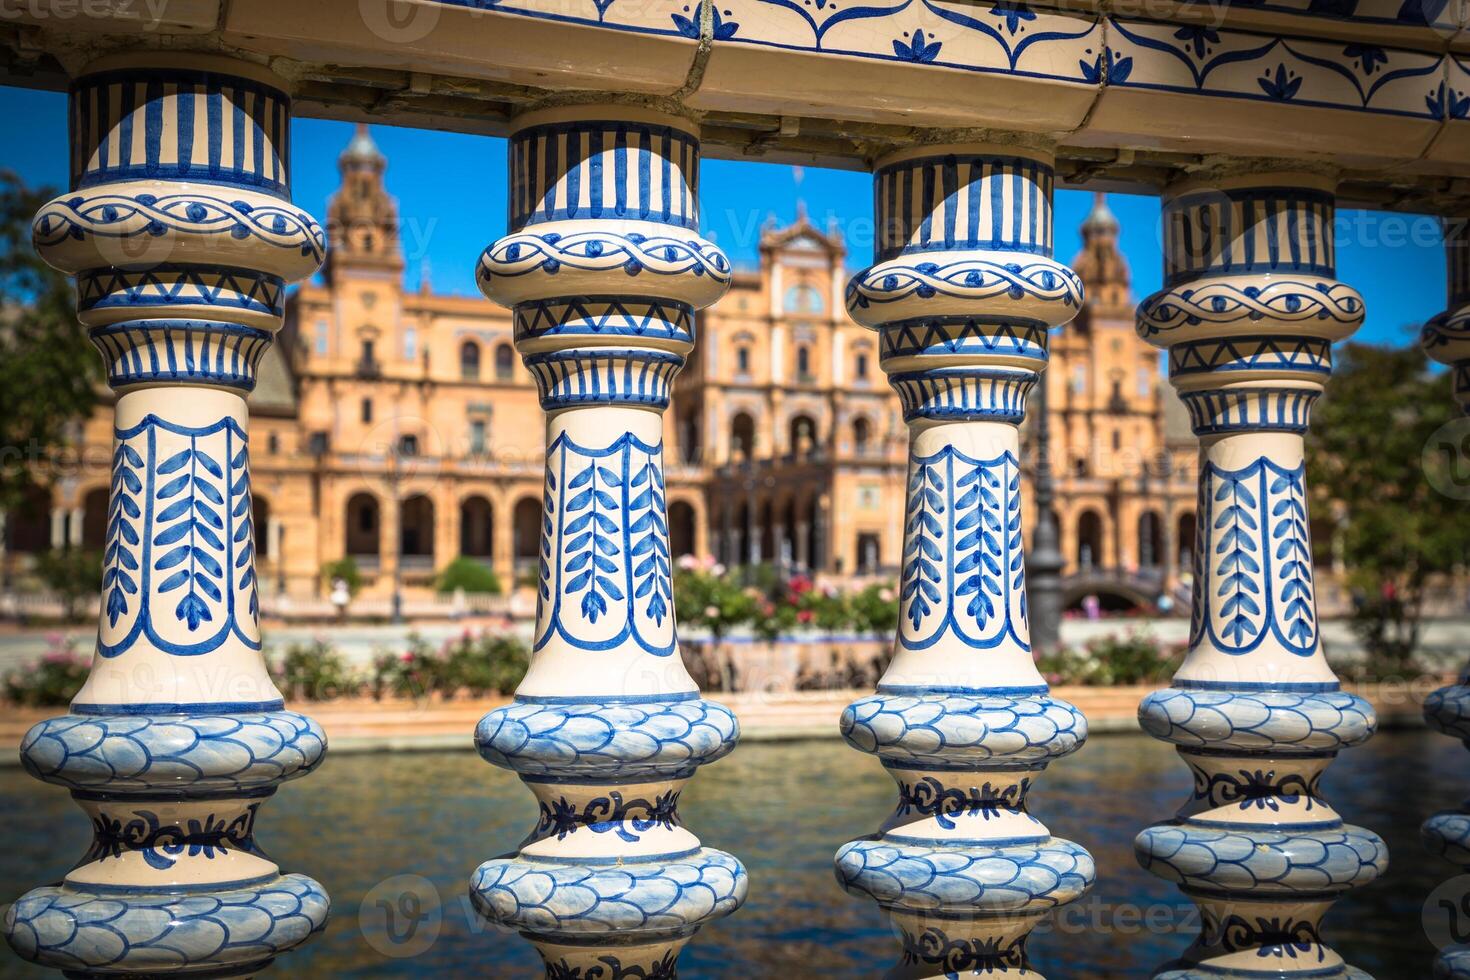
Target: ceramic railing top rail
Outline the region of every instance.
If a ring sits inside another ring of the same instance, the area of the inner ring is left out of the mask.
[[[894,138],[920,127],[983,126],[1061,135],[1060,159],[1154,187],[1180,162],[1206,154],[1335,159],[1391,206],[1447,210],[1457,190],[1432,180],[1432,175],[1465,176],[1470,151],[1470,42],[1463,0],[1430,5],[1307,5],[1284,0],[1263,4],[1165,4],[1144,16],[1083,6],[1007,3],[977,7],[948,0],[894,0],[861,6],[769,0],[701,0],[661,7],[606,0],[420,1],[393,20],[382,5],[339,0],[303,6],[290,0],[231,5],[217,24],[202,17],[178,26],[248,52],[298,63],[310,111],[500,133],[529,88],[534,92],[588,90],[674,101],[712,115],[705,136],[718,153],[846,162],[857,160],[869,130]],[[81,42],[71,23],[37,18],[27,25],[30,46],[64,58]],[[88,20],[90,45],[132,45],[146,25],[100,16]],[[42,65],[33,82],[63,84]],[[365,102],[386,80],[399,91]],[[381,72],[402,72],[408,64],[414,73],[399,84]]]

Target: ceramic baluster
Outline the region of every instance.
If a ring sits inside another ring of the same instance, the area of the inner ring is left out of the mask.
[[[472,897],[485,917],[519,931],[538,946],[550,977],[673,977],[679,950],[701,925],[738,909],[748,889],[745,870],[733,856],[707,848],[679,821],[679,791],[698,766],[729,754],[737,739],[737,721],[728,709],[703,699],[683,665],[677,644],[666,514],[662,433],[671,382],[692,349],[695,311],[716,301],[730,285],[731,266],[720,250],[697,233],[698,129],[687,120],[624,105],[551,108],[517,118],[510,142],[511,232],[484,252],[478,271],[483,292],[514,309],[516,345],[540,389],[547,443],[536,622],[530,668],[511,704],[487,714],[475,732],[482,757],[518,773],[537,798],[541,816],[516,855],[489,860],[473,874]]]
[[[882,366],[899,395],[911,435],[898,632],[892,661],[873,694],[848,706],[840,722],[847,743],[877,756],[898,784],[899,804],[877,835],[845,844],[836,855],[836,875],[847,892],[875,899],[903,938],[899,977],[935,977],[965,972],[1032,978],[1025,947],[1028,933],[1047,912],[1082,895],[1095,880],[1094,861],[1082,846],[1054,837],[1027,809],[1027,790],[1049,762],[1076,750],[1086,737],[1086,721],[1077,709],[1050,696],[1030,647],[1024,564],[1018,431],[1028,394],[1047,362],[1047,330],[1076,316],[1083,298],[1079,277],[1052,258],[1052,156],[1016,146],[927,145],[894,153],[876,163],[875,199],[880,231],[878,263],[851,280],[846,301],[853,319],[878,331]]]
[[[1445,224],[1449,303],[1448,309],[1425,325],[1420,339],[1430,357],[1452,369],[1455,398],[1466,414],[1470,416],[1470,233],[1463,218]],[[1420,831],[1427,849],[1465,870],[1470,872],[1470,800],[1456,810],[1442,811],[1429,818]],[[1470,745],[1470,669],[1456,683],[1436,690],[1426,698],[1423,711],[1428,726]],[[1438,980],[1470,978],[1470,944],[1453,944],[1441,949],[1433,967]]]
[[[1168,349],[1171,380],[1188,409],[1201,447],[1189,654],[1168,688],[1144,698],[1138,716],[1148,734],[1174,744],[1193,775],[1193,792],[1174,819],[1143,830],[1134,844],[1142,866],[1180,887],[1202,910],[1201,934],[1182,959],[1163,968],[1160,977],[1364,977],[1321,940],[1319,922],[1338,895],[1374,880],[1388,865],[1384,844],[1374,833],[1345,823],[1320,793],[1319,780],[1338,750],[1364,742],[1375,731],[1374,711],[1365,700],[1341,690],[1322,650],[1315,604],[1304,457],[1308,413],[1330,373],[1330,344],[1351,334],[1364,318],[1362,296],[1334,278],[1334,183],[1311,174],[1271,173],[1197,180],[1170,188],[1164,201],[1165,287],[1138,307],[1138,330],[1151,343]]]
[[[78,76],[70,91],[71,191],[45,205],[34,219],[33,243],[46,262],[76,277],[80,320],[101,352],[117,402],[99,632],[91,673],[66,716],[39,723],[22,739],[21,758],[31,776],[69,789],[95,828],[92,845],[60,884],[32,890],[8,909],[6,938],[22,957],[77,977],[248,976],[324,927],[330,903],[320,884],[300,874],[284,874],[254,843],[256,812],[283,781],[310,772],[324,757],[325,737],[315,722],[286,710],[262,660],[250,484],[246,392],[282,318],[285,284],[309,276],[322,261],[326,242],[320,225],[288,199],[290,98],[281,79],[254,65],[210,56],[151,55],[101,61]]]

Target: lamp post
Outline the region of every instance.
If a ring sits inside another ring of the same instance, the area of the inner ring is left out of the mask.
[[[1047,378],[1043,375],[1034,390],[1035,410],[1033,417],[1036,428],[1035,450],[1036,457],[1033,493],[1037,510],[1036,528],[1027,562],[1030,575],[1029,596],[1033,613],[1031,620],[1031,637],[1033,650],[1044,653],[1055,650],[1060,644],[1060,621],[1062,613],[1062,592],[1061,573],[1066,560],[1060,550],[1059,532],[1054,511],[1055,488],[1050,456],[1050,422]]]

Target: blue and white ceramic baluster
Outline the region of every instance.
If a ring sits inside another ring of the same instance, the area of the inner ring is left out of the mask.
[[[1453,373],[1454,395],[1463,412],[1470,417],[1470,232],[1464,219],[1455,219],[1445,223],[1449,308],[1424,326],[1420,340],[1429,357],[1449,367]],[[1470,799],[1457,810],[1442,811],[1430,817],[1420,831],[1426,847],[1460,868],[1470,872]],[[1470,745],[1470,668],[1455,683],[1434,691],[1425,700],[1423,711],[1428,726]],[[1470,978],[1470,944],[1453,944],[1441,949],[1433,967],[1437,980]]]
[[[1134,844],[1142,866],[1177,885],[1202,909],[1202,933],[1180,961],[1165,967],[1160,977],[1362,977],[1319,937],[1319,922],[1338,895],[1374,880],[1387,866],[1387,852],[1376,834],[1344,823],[1320,793],[1319,780],[1338,750],[1364,742],[1375,730],[1370,704],[1341,690],[1319,643],[1303,457],[1308,415],[1330,372],[1330,344],[1351,334],[1364,318],[1361,296],[1334,277],[1334,183],[1310,174],[1272,173],[1192,181],[1171,188],[1165,199],[1165,286],[1138,308],[1138,332],[1169,353],[1171,380],[1189,410],[1201,449],[1190,649],[1170,688],[1146,697],[1138,713],[1149,734],[1174,744],[1194,776],[1194,792],[1173,820],[1144,829]]]
[[[514,309],[517,348],[537,382],[547,418],[547,446],[536,625],[530,668],[512,704],[487,714],[475,732],[482,757],[518,773],[538,799],[541,817],[517,854],[488,861],[474,873],[471,894],[481,913],[534,941],[552,977],[673,977],[679,950],[701,925],[736,910],[746,897],[747,875],[735,857],[705,847],[681,824],[676,806],[680,790],[698,766],[729,754],[738,738],[736,720],[726,708],[703,699],[683,665],[677,645],[666,515],[662,433],[671,382],[693,346],[694,313],[724,295],[732,274],[727,257],[697,232],[698,129],[685,119],[625,106],[593,105],[543,110],[516,119],[510,143],[511,232],[484,252],[478,272],[485,295]]]
[[[283,781],[310,772],[323,758],[326,740],[317,724],[285,708],[261,657],[245,394],[254,386],[256,366],[281,322],[285,283],[310,276],[324,256],[324,232],[288,198],[290,98],[281,79],[252,64],[208,56],[154,54],[110,59],[83,71],[70,88],[72,190],[44,206],[34,219],[34,245],[46,262],[76,277],[81,321],[101,352],[117,401],[99,636],[91,673],[67,715],[38,724],[22,740],[21,759],[32,776],[69,789],[94,824],[94,843],[60,884],[32,890],[9,908],[6,939],[22,957],[78,977],[251,975],[325,925],[329,899],[315,880],[282,872],[254,844],[255,812]]]
[[[1025,951],[1027,934],[1048,911],[1079,897],[1094,883],[1094,861],[1082,846],[1053,836],[1025,807],[1030,784],[1049,762],[1076,750],[1086,737],[1086,720],[1073,706],[1052,698],[1033,661],[1027,617],[1018,433],[1027,394],[1046,365],[1048,328],[1073,319],[1082,303],[1082,283],[1072,271],[1052,259],[1052,157],[1014,146],[938,145],[902,150],[877,162],[874,205],[880,229],[878,262],[849,283],[846,302],[853,319],[878,331],[882,364],[901,400],[910,430],[910,458],[898,632],[893,659],[873,695],[848,706],[840,722],[848,744],[878,756],[899,786],[899,804],[877,835],[845,844],[836,855],[836,876],[847,891],[876,900],[902,935],[902,962],[895,976],[926,977],[972,972],[1034,978]]]

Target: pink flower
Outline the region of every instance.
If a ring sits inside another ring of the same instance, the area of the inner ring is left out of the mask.
[[[719,608],[713,605],[708,605],[704,611],[704,617],[708,620],[714,620],[718,618],[720,613]]]

